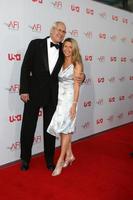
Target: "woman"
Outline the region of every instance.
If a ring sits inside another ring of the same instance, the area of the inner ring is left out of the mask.
[[[59,157],[55,168],[52,174],[52,176],[56,176],[60,174],[62,170],[63,166],[65,168],[75,160],[71,147],[71,134],[74,130],[75,126],[75,121],[77,106],[78,99],[79,95],[80,85],[73,77],[75,76],[79,76],[79,74],[83,73],[83,66],[82,61],[77,42],[73,39],[71,38],[67,38],[63,43],[64,63],[60,71],[58,76],[59,78],[59,87],[58,102],[57,107],[50,124],[47,130],[47,132],[57,137],[58,137],[60,133],[61,141],[61,152]]]

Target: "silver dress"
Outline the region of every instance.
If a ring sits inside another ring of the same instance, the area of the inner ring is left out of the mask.
[[[62,133],[66,134],[71,133],[74,131],[75,127],[75,118],[73,121],[70,117],[70,109],[72,105],[74,92],[74,79],[73,81],[74,65],[72,64],[71,63],[68,67],[63,70],[63,66],[61,69],[58,76],[59,82],[58,102],[56,109],[49,126],[47,130],[47,132],[56,137],[59,137],[59,134]]]

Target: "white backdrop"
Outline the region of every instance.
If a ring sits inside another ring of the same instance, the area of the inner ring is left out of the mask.
[[[0,120],[0,165],[6,164],[19,159],[20,149],[20,130],[22,119],[23,105],[18,96],[20,71],[23,58],[28,45],[31,40],[37,38],[43,38],[49,34],[50,28],[54,21],[60,20],[65,22],[67,29],[66,37],[73,37],[78,41],[81,51],[83,57],[86,79],[81,87],[80,98],[78,106],[78,115],[75,132],[73,135],[73,141],[114,127],[116,127],[133,121],[133,14],[111,7],[88,0],[64,0],[60,1],[36,0],[0,0],[0,28],[1,32],[0,37]],[[33,148],[33,154],[43,151],[42,137],[42,110],[40,110],[39,118]],[[56,142],[58,147],[59,141]]]

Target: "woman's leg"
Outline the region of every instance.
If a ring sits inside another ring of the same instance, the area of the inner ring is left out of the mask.
[[[63,134],[62,132],[61,137],[61,150],[60,155],[57,162],[56,167],[52,174],[54,176],[56,176],[60,174],[62,170],[63,164],[64,166],[64,161],[66,153],[68,149],[71,138],[71,134],[70,133],[68,134]]]
[[[71,134],[63,134],[62,132],[61,137],[61,152],[58,160],[57,163],[60,162],[64,162],[64,159],[67,151],[69,147],[71,136]]]
[[[71,136],[70,137],[70,142],[69,140],[68,148],[66,152],[66,156],[65,161],[63,167],[67,167],[69,164],[73,164],[72,163],[75,159],[74,155],[73,154],[72,149]]]
[[[66,158],[68,158],[72,156],[73,155],[72,151],[71,140],[71,134],[70,136],[70,140],[68,146],[68,148],[66,152]]]

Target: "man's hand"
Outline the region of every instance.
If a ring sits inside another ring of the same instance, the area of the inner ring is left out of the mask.
[[[29,94],[22,94],[21,93],[20,98],[24,103],[27,103],[30,99],[29,98]]]

